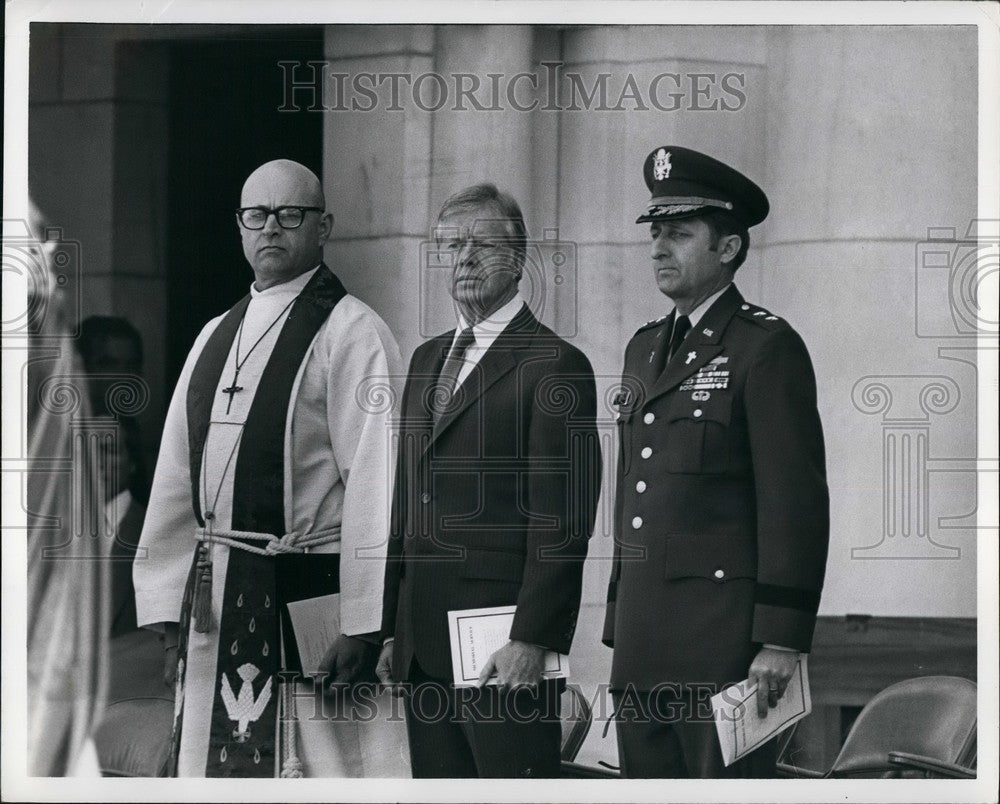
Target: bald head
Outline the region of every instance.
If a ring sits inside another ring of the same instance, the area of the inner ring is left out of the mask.
[[[265,163],[252,172],[245,182],[241,196],[241,206],[252,206],[258,203],[248,201],[248,196],[258,196],[262,192],[287,192],[295,194],[299,199],[296,203],[300,205],[325,208],[325,200],[320,180],[312,171],[303,165],[291,160],[279,159]]]
[[[240,204],[242,208],[254,207],[266,210],[267,216],[262,229],[249,229],[240,224],[244,253],[255,274],[257,289],[263,289],[289,281],[316,267],[322,261],[322,248],[332,229],[333,217],[325,209],[325,201],[321,183],[313,172],[297,162],[282,159],[265,163],[252,172],[243,185]],[[303,210],[301,225],[294,228],[282,228],[274,212],[283,207],[310,208]]]

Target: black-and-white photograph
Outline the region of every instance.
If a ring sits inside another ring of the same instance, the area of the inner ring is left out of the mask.
[[[6,3],[3,248],[3,796],[18,800],[760,801],[997,800],[998,284],[1000,280],[1000,13],[993,3],[579,3],[412,4],[40,2]]]

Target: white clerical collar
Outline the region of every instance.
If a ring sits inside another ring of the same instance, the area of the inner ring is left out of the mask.
[[[688,317],[692,328],[694,328],[700,320],[717,299],[731,287],[733,283],[731,282],[724,287],[711,295],[704,300],[693,310],[688,315]]]
[[[262,290],[257,288],[255,281],[251,283],[250,293],[253,298],[281,295],[292,293],[296,295],[302,291],[319,268],[321,264],[317,264],[314,268],[286,282],[278,284]]]
[[[488,348],[505,329],[521,310],[525,303],[521,296],[519,292],[511,300],[493,313],[487,318],[472,326],[477,346],[484,349]],[[457,334],[466,329],[469,325],[463,315],[459,312]]]

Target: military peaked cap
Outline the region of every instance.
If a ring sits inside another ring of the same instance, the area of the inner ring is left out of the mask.
[[[715,208],[728,211],[749,228],[765,220],[769,210],[769,203],[765,194],[753,181],[729,166],[709,156],[687,148],[666,145],[656,149],[646,158],[643,169],[645,181],[652,195],[645,213],[638,218],[636,223],[685,218],[705,213]]]

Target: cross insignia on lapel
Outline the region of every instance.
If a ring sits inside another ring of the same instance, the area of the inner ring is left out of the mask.
[[[696,359],[697,353],[693,351],[688,353],[687,358],[685,362],[686,365],[689,364]]]

